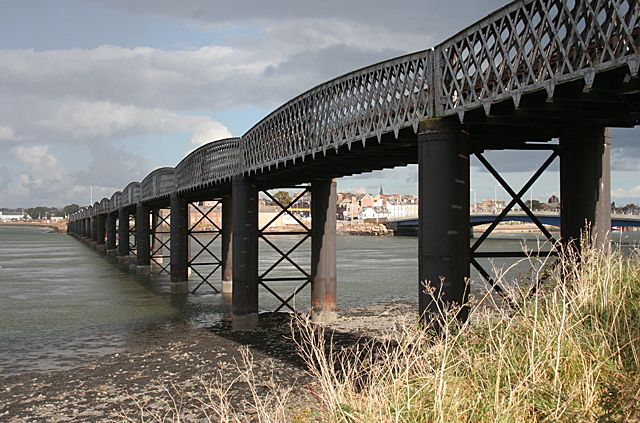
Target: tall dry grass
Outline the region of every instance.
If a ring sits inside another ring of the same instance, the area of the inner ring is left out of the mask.
[[[233,384],[249,391],[249,401],[239,405],[228,399],[233,388],[219,381],[207,387],[199,399],[205,421],[249,421],[270,422],[293,421],[388,422],[472,422],[640,421],[640,250],[626,257],[619,252],[603,252],[585,246],[579,258],[569,249],[550,274],[546,263],[530,262],[535,265],[532,280],[540,280],[543,273],[547,273],[547,281],[533,293],[529,288],[511,289],[508,309],[502,304],[486,307],[493,298],[490,294],[470,304],[470,318],[464,325],[455,320],[456,310],[443,310],[440,317],[443,323],[441,336],[411,320],[399,326],[391,339],[366,341],[346,349],[336,349],[326,328],[314,324],[304,315],[292,319],[292,337],[314,380],[312,392],[318,403],[312,405],[313,412],[292,411],[289,401],[296,395],[277,386],[266,393],[255,388],[264,384],[252,371],[252,356],[245,351],[240,374]],[[148,421],[188,420],[174,403],[173,410],[160,416],[146,415]]]
[[[307,319],[299,318],[293,333],[299,349],[319,387],[319,395],[328,420],[356,422],[422,422],[494,421],[509,422],[556,421],[631,421],[640,419],[640,256],[637,251],[627,259],[618,252],[605,253],[586,246],[579,260],[569,249],[546,284],[531,295],[529,289],[511,290],[511,309],[497,308],[492,311],[472,304],[471,320],[461,326],[455,319],[455,310],[442,311],[443,335],[439,336],[414,324],[404,324],[394,340],[382,343],[371,342],[350,351],[336,351],[327,343],[323,329],[315,327]]]

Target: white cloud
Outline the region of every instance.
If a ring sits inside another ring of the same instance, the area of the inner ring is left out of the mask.
[[[20,140],[20,136],[19,138],[15,133],[13,128],[9,126],[5,125],[0,125],[0,141],[16,141]]]
[[[629,188],[617,188],[612,191],[611,195],[613,198],[636,199],[640,199],[640,185]]]
[[[37,122],[36,126],[48,133],[61,139],[71,138],[85,141],[98,140],[107,140],[137,135],[159,133],[193,133],[194,138],[199,139],[203,137],[205,133],[212,133],[214,128],[221,136],[228,136],[229,132],[226,127],[208,117],[183,115],[160,109],[152,109],[120,104],[104,101],[91,102],[83,101],[67,101],[58,106],[53,116]]]
[[[24,173],[20,175],[20,184],[28,188],[37,187],[44,187],[45,185],[63,182],[66,178],[65,174],[59,160],[48,151],[48,146],[41,146],[27,147],[19,146],[12,149],[12,153],[15,158],[28,169],[28,173]]]
[[[195,146],[200,146],[215,140],[227,138],[231,137],[231,134],[226,127],[218,122],[213,121],[209,121],[195,126],[195,129],[192,137],[189,143]]]
[[[12,178],[11,174],[6,166],[4,166],[0,165],[0,192],[8,186],[12,179]]]

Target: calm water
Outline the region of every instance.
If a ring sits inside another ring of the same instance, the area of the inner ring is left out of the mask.
[[[63,368],[107,354],[138,348],[142,340],[148,340],[158,331],[170,331],[180,323],[180,330],[184,330],[183,322],[194,328],[212,325],[230,312],[229,299],[215,294],[205,285],[197,294],[177,299],[169,295],[169,281],[166,275],[155,275],[150,278],[137,277],[134,270],[119,267],[110,259],[98,255],[71,237],[42,228],[0,227],[0,376],[30,370]],[[338,305],[343,308],[398,300],[417,303],[417,239],[408,237],[385,238],[345,236],[338,238]],[[512,235],[488,240],[487,249],[521,250],[521,236]],[[261,246],[261,270],[266,270],[279,256],[263,242]],[[310,244],[308,240],[292,257],[308,268]],[[294,236],[279,236],[273,241],[282,249],[287,250],[301,238]],[[298,282],[272,283],[274,290],[284,296],[296,288]],[[269,293],[261,288],[260,307],[269,311],[277,303]],[[281,267],[269,276],[295,277],[301,275],[290,265]],[[308,287],[296,297],[297,308],[306,308],[310,302]],[[640,233],[624,233],[623,245],[629,245],[640,241]],[[206,263],[211,260],[203,253],[195,262]],[[535,236],[527,236],[527,244],[533,246],[537,242]],[[203,274],[212,267],[204,265],[195,268]],[[506,266],[509,262],[495,262],[496,267]],[[218,287],[220,277],[216,274],[213,279]],[[471,279],[480,280],[476,273]],[[215,255],[220,252],[212,247]],[[193,282],[198,276],[192,274]]]

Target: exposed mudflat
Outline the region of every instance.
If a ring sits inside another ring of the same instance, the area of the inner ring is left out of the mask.
[[[258,383],[258,395],[265,398],[279,391],[292,389],[288,408],[291,418],[308,413],[322,414],[322,407],[314,394],[315,390],[305,364],[299,357],[291,337],[288,314],[261,316],[260,328],[249,331],[236,332],[231,330],[228,322],[222,322],[206,329],[193,329],[186,325],[182,328],[176,324],[171,331],[151,331],[135,351],[107,355],[97,360],[66,370],[44,371],[30,371],[0,378],[0,421],[90,421],[155,420],[174,420],[178,412],[183,422],[207,417],[216,420],[209,406],[217,397],[213,394],[215,386],[231,387],[228,396],[235,408],[245,413],[247,420],[251,420],[252,411],[248,401],[252,395],[241,375],[245,370],[252,371]],[[393,332],[394,325],[416,317],[415,305],[390,303],[341,311],[338,321],[328,326],[327,336],[332,336],[334,345],[347,347],[368,338],[385,338]],[[247,367],[241,352],[246,345],[253,362]]]

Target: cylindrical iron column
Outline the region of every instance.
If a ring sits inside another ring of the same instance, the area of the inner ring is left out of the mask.
[[[337,201],[336,182],[331,180],[314,180],[311,185],[312,248],[311,253],[311,294],[312,320],[322,322],[330,322],[336,319],[336,277],[337,273],[336,260],[336,207]]]
[[[95,247],[97,244],[97,215],[95,215],[90,217],[90,243],[91,247]]]
[[[464,320],[467,316],[468,281],[470,261],[469,230],[470,207],[469,194],[469,145],[467,136],[462,133],[457,119],[434,119],[422,123],[418,139],[419,170],[419,311],[425,323],[434,322],[438,331],[441,311],[450,306],[462,307],[456,317]]]
[[[83,221],[83,241],[87,242],[87,241],[90,237],[90,229],[89,218],[84,218]]]
[[[249,329],[255,327],[258,322],[258,189],[252,184],[239,175],[233,177],[232,188],[233,214],[233,239],[232,243],[233,255],[233,279],[232,306],[233,312],[232,329]]]
[[[221,292],[224,294],[228,294],[232,293],[233,269],[232,239],[233,235],[233,212],[232,195],[226,195],[222,197],[222,229],[221,240],[222,244],[221,249],[222,271],[222,277]]]
[[[188,211],[187,202],[176,193],[172,193],[170,199],[170,216],[171,221],[170,226],[170,264],[171,286],[171,292],[175,294],[186,294],[189,292],[188,283],[188,220]]]
[[[125,208],[121,207],[118,211],[118,219],[119,223],[118,226],[118,262],[124,263],[128,263],[129,257],[128,259],[130,247],[129,242],[129,212]]]
[[[582,231],[590,230],[590,239],[593,246],[597,248],[608,248],[610,240],[611,217],[610,176],[610,152],[611,142],[609,129],[601,127],[573,129],[560,139],[561,150],[560,155],[561,227],[561,237],[565,243],[573,242],[579,248]]]
[[[117,233],[116,230],[116,216],[114,212],[109,212],[106,216],[106,248],[107,254],[111,255],[115,255],[116,251],[116,237]]]
[[[105,222],[106,214],[99,214],[95,217],[97,217],[97,223],[96,244],[96,248],[98,252],[103,253],[105,252]]]
[[[142,275],[150,275],[150,230],[149,207],[141,202],[138,202],[136,208],[136,232],[137,254],[137,274]]]

